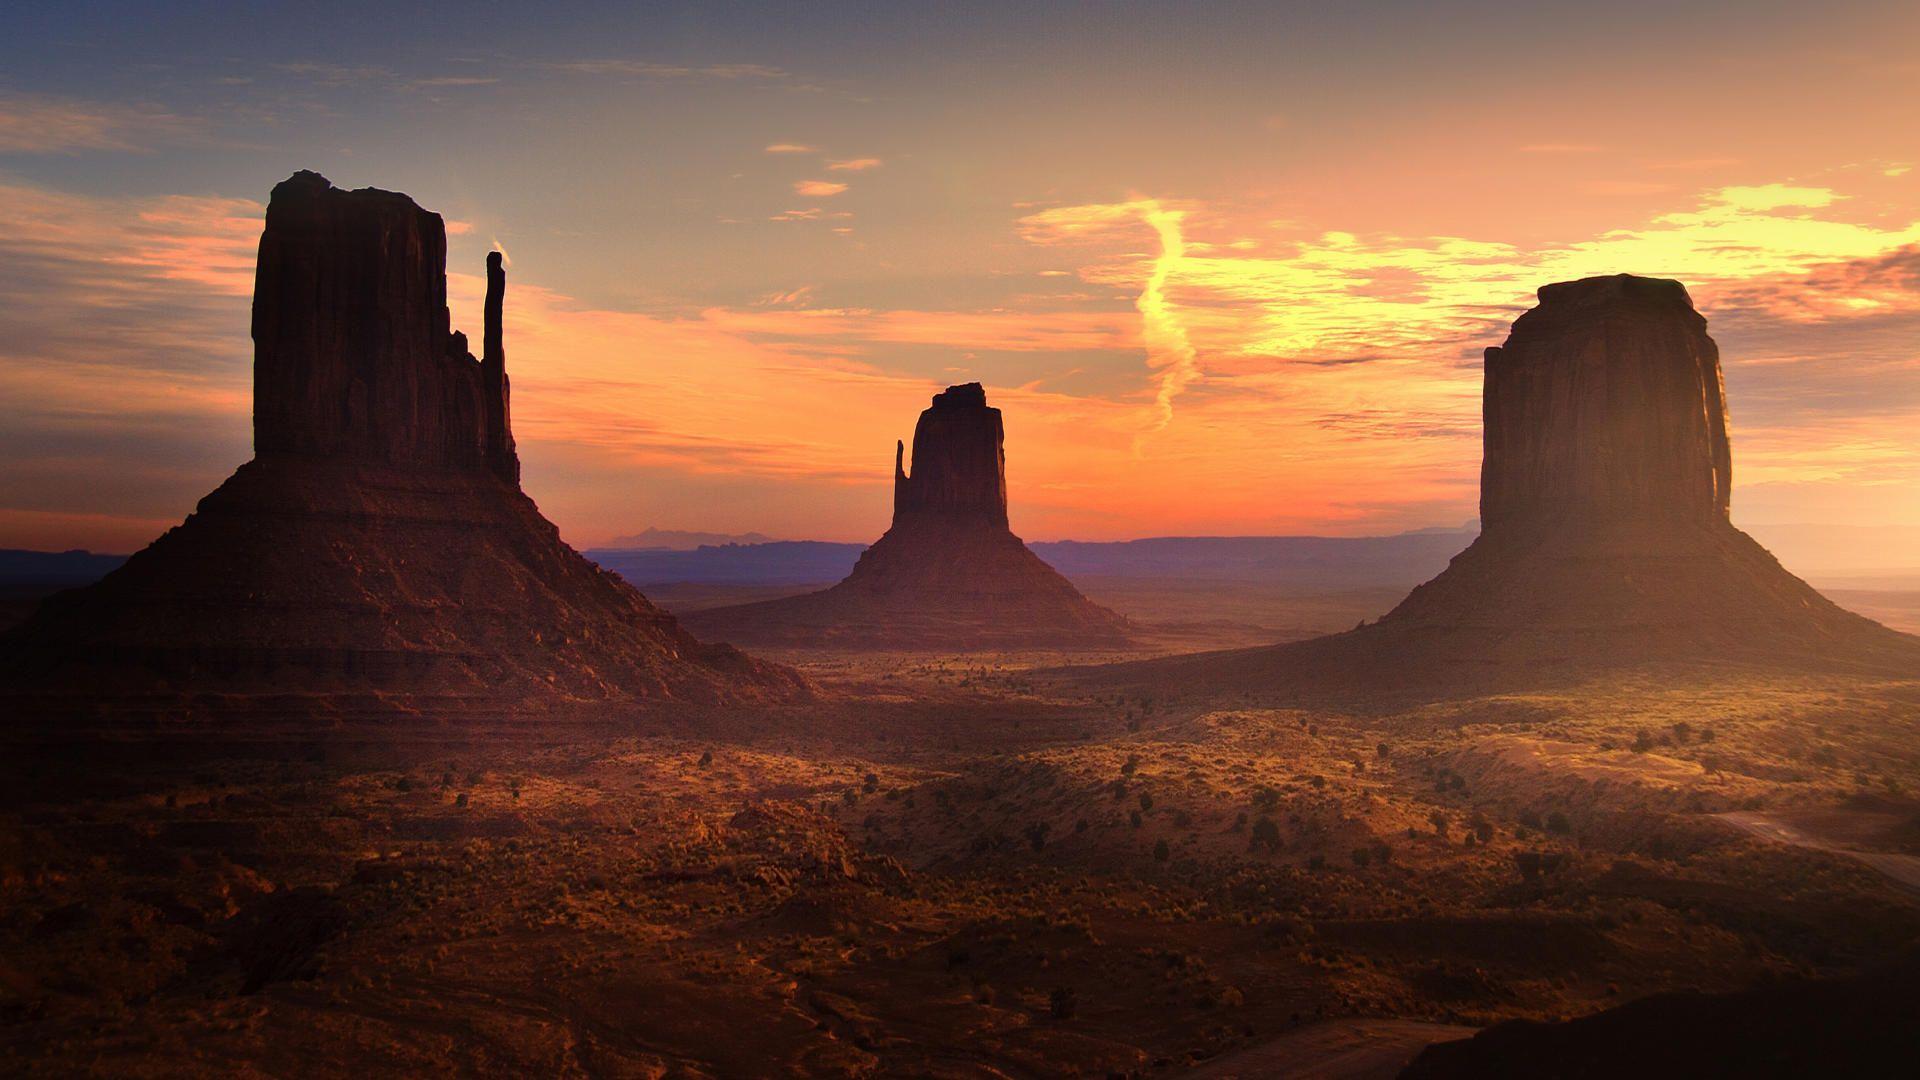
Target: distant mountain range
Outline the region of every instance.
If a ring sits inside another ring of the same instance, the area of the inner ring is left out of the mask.
[[[48,552],[19,549],[0,549],[0,584],[18,585],[70,586],[87,584],[99,579],[126,561],[127,555],[100,554],[78,549],[59,552]]]
[[[1241,581],[1336,588],[1363,586],[1410,586],[1434,576],[1478,533],[1476,524],[1374,537],[1166,537],[1117,542],[1045,541],[1028,545],[1043,559],[1069,577],[1157,578],[1220,582]],[[587,551],[587,556],[636,584],[797,585],[833,583],[846,576],[867,544],[770,540],[758,533],[730,534],[650,529]],[[1793,571],[1829,587],[1920,589],[1920,526],[1751,525],[1747,529]],[[0,549],[0,585],[60,587],[93,582],[125,561],[125,556],[80,551],[50,552]]]
[[[604,546],[604,550],[664,550],[679,551],[692,550],[705,546],[720,546],[732,544],[765,544],[773,542],[773,538],[757,532],[730,534],[677,530],[667,530],[650,527],[639,533],[614,537]]]
[[[1028,546],[1045,561],[1067,576],[1241,581],[1333,587],[1414,584],[1435,574],[1476,535],[1470,529],[1441,529],[1378,537],[1171,537],[1119,542],[1054,541],[1033,543]],[[587,556],[639,585],[675,583],[746,585],[792,585],[836,582],[848,574],[867,544],[786,541],[701,547],[690,551],[588,550]]]

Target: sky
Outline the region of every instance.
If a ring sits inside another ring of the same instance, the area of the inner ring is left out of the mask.
[[[174,524],[251,453],[248,306],[265,197],[296,169],[317,169],[341,186],[398,189],[448,218],[454,324],[477,334],[485,252],[508,253],[507,349],[526,490],[578,547],[652,527],[866,542],[887,526],[893,446],[941,386],[979,380],[1005,415],[1012,525],[1029,540],[1300,533],[1368,535],[1467,522],[1477,510],[1481,360],[1543,283],[1622,271],[1682,279],[1722,349],[1733,434],[1736,523],[1920,527],[1920,6],[1906,3],[1619,3],[606,4],[13,4],[0,11],[0,483],[0,547],[135,549]]]

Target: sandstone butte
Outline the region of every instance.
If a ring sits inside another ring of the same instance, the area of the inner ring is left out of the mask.
[[[1000,410],[989,406],[980,383],[952,386],[934,397],[915,425],[909,473],[904,443],[896,443],[892,525],[862,556],[848,577],[826,591],[686,614],[686,623],[701,635],[750,645],[823,646],[882,649],[1112,648],[1128,645],[1129,624],[1121,616],[1088,600],[1070,582],[1032,552],[1009,528],[1003,422]]]
[[[1249,690],[1420,693],[1432,689],[1499,690],[1624,667],[1759,668],[1920,674],[1920,641],[1843,610],[1789,572],[1729,520],[1732,467],[1720,354],[1680,282],[1616,274],[1545,286],[1501,346],[1486,349],[1483,399],[1482,534],[1445,569],[1377,621],[1345,633],[1296,643],[1086,669],[1072,674],[1091,683],[1189,685]]]
[[[520,488],[502,330],[505,272],[498,252],[489,256],[482,356],[472,357],[465,335],[451,330],[446,294],[446,234],[442,218],[393,191],[337,189],[317,173],[299,172],[273,189],[259,250],[253,310],[255,456],[200,502],[195,512],[96,585],[50,597],[28,621],[0,640],[0,678],[18,710],[50,714],[113,708],[158,722],[216,712],[514,716],[528,706],[570,703],[714,703],[788,698],[808,692],[800,676],[723,646],[700,643],[628,584],[573,552]]]

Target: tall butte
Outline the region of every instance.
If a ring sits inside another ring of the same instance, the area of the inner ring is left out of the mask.
[[[572,551],[519,487],[502,328],[505,273],[499,253],[489,255],[482,357],[472,357],[465,335],[451,330],[446,296],[444,223],[405,195],[373,189],[342,191],[314,172],[299,172],[273,189],[259,250],[252,325],[255,348],[255,457],[201,502],[195,512],[98,584],[49,598],[32,618],[0,640],[0,672],[15,702],[51,714],[123,709],[164,717],[243,711],[507,716],[520,707],[589,703],[731,702],[804,694],[800,677],[724,646],[702,645],[629,585]]]
[[[1719,351],[1681,283],[1617,274],[1545,286],[1501,346],[1485,350],[1482,534],[1436,578],[1420,586],[1378,622],[1344,634],[1284,645],[1123,665],[1086,673],[1096,683],[1193,679],[1228,688],[1341,689],[1366,693],[1511,687],[1605,668],[1744,665],[1769,669],[1920,672],[1920,641],[1843,610],[1793,575],[1729,520],[1732,467]]]
[[[1003,424],[1000,410],[989,406],[981,384],[948,387],[921,413],[913,435],[911,474],[907,469],[905,444],[895,445],[893,524],[861,557],[848,577],[830,589],[800,596],[689,613],[684,621],[702,635],[748,644],[823,645],[864,648],[1093,648],[1126,645],[1129,626],[1121,616],[1092,603],[1009,530]]]

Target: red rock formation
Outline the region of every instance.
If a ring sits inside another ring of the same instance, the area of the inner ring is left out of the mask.
[[[1729,512],[1730,454],[1718,351],[1680,282],[1615,275],[1546,286],[1538,291],[1540,304],[1517,320],[1505,345],[1485,351],[1484,422],[1481,517],[1488,530],[1523,521],[1724,520]]]
[[[829,644],[868,648],[934,648],[1111,647],[1127,643],[1126,620],[1086,599],[1073,585],[1030,551],[1008,528],[1003,424],[999,410],[988,406],[980,384],[965,384],[936,395],[915,426],[911,475],[905,468],[903,445],[896,444],[893,526],[861,556],[849,577],[829,590],[797,597],[688,613],[686,624],[705,636],[756,644]]]
[[[274,189],[261,244],[255,296],[256,457],[201,502],[194,514],[93,587],[58,595],[5,639],[0,666],[16,696],[48,710],[97,708],[107,701],[170,713],[267,707],[278,713],[415,710],[459,714],[569,701],[718,702],[793,696],[805,687],[794,673],[694,639],[634,589],[570,549],[519,488],[501,326],[505,278],[499,254],[489,256],[483,360],[469,355],[464,335],[448,330],[443,221],[398,193],[337,190],[315,173],[299,173]]]
[[[1378,622],[1340,635],[1287,645],[1126,665],[1086,674],[1090,681],[1113,684],[1182,682],[1224,688],[1414,694],[1511,688],[1604,668],[1741,663],[1770,669],[1920,672],[1920,641],[1843,610],[1792,574],[1728,520],[1731,462],[1718,351],[1680,283],[1621,275],[1545,286],[1503,346],[1486,350],[1482,536]]]
[[[1003,529],[1008,527],[1003,425],[1000,411],[987,405],[983,387],[978,382],[951,387],[936,396],[917,421],[913,442],[913,475],[906,474],[901,458],[902,446],[896,446],[894,526],[923,519],[966,525],[976,523]]]
[[[374,189],[338,190],[316,173],[301,171],[273,189],[259,251],[252,325],[255,348],[255,447],[259,454],[295,454],[403,465],[485,468],[517,481],[518,467],[507,425],[507,385],[497,323],[504,280],[496,257],[489,261],[487,361],[478,363],[467,350],[466,336],[452,332],[446,300],[444,222],[403,195]]]

